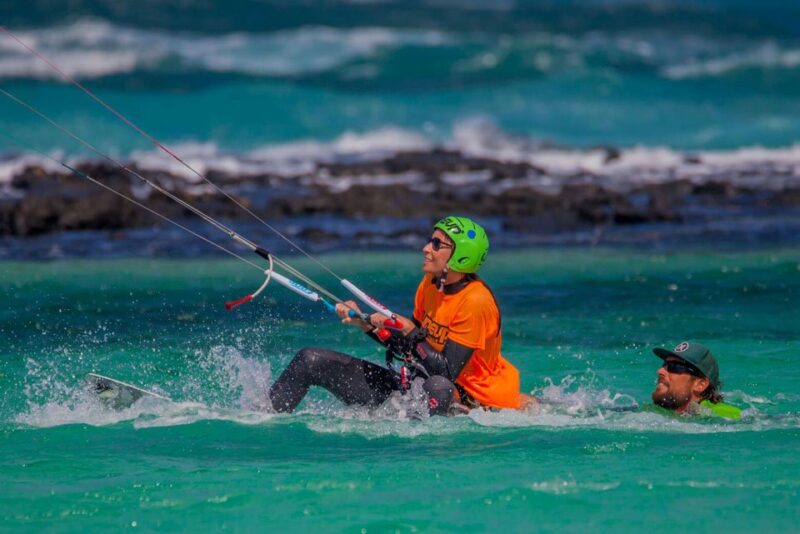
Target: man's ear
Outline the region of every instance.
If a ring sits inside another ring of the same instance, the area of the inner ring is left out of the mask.
[[[695,396],[699,397],[702,393],[709,386],[710,382],[708,378],[704,377],[697,377],[692,386],[692,391]]]

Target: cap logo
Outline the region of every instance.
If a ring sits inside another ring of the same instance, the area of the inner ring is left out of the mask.
[[[679,345],[675,347],[674,352],[678,353],[686,351],[689,347],[689,343],[685,341],[679,344]]]

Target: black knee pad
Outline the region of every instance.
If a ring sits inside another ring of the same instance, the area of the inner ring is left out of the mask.
[[[446,378],[439,375],[428,378],[423,384],[423,388],[428,396],[428,405],[430,415],[447,415],[450,407],[454,400],[455,390],[454,384]]]

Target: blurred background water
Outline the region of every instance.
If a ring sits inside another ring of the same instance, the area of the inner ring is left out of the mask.
[[[83,81],[162,140],[233,152],[330,142],[358,153],[377,146],[408,146],[431,141],[466,145],[489,124],[508,135],[569,145],[664,146],[688,150],[793,145],[799,137],[800,9],[794,2],[575,0],[561,2],[469,1],[284,2],[280,0],[176,3],[164,0],[131,3],[102,0],[71,2],[67,14],[57,1],[35,0],[0,5],[0,19],[9,29],[56,61],[67,73]],[[146,142],[76,90],[56,82],[52,71],[8,38],[0,39],[0,84],[108,150],[123,154],[150,149]],[[4,126],[44,148],[79,154],[79,149],[31,114],[3,98],[0,105]]]

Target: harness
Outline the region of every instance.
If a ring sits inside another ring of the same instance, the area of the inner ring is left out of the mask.
[[[426,328],[419,328],[407,335],[403,335],[401,323],[395,319],[386,319],[382,327],[375,332],[378,339],[386,346],[385,361],[387,368],[396,373],[396,378],[400,390],[403,395],[410,389],[412,380],[420,375],[427,379],[431,376],[420,363],[416,351],[417,345],[426,339],[428,332]],[[395,360],[401,362],[400,368],[396,369],[394,365]]]

